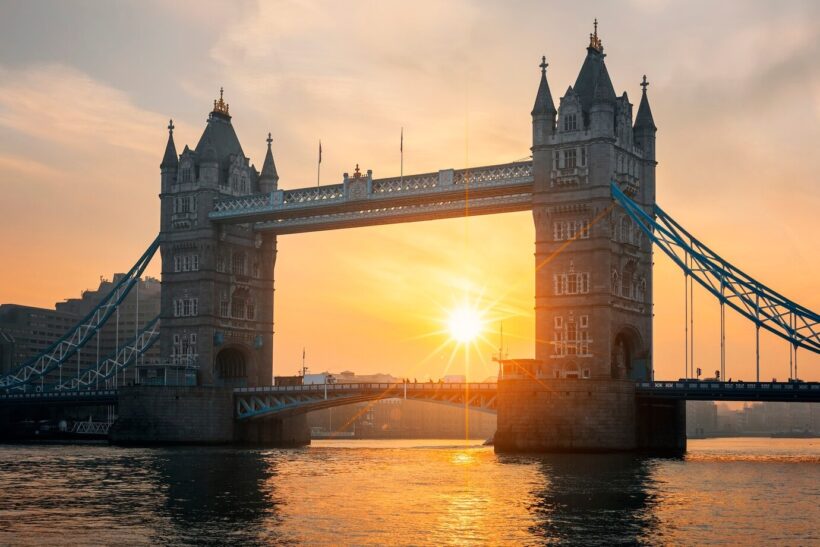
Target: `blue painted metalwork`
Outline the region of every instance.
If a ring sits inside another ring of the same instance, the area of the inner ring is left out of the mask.
[[[689,400],[728,401],[759,401],[782,402],[820,402],[820,382],[721,382],[686,380],[672,381],[641,382],[636,385],[636,393],[640,396],[669,399],[673,398]]]
[[[820,354],[820,315],[788,299],[750,276],[731,264],[693,236],[657,205],[653,206],[651,214],[630,198],[613,181],[611,188],[613,197],[648,237],[660,247],[679,267],[719,300],[759,326],[786,340],[796,348],[800,347]]]
[[[107,321],[127,295],[135,284],[139,282],[140,277],[159,247],[159,237],[153,242],[134,265],[90,313],[80,321],[65,335],[40,354],[27,361],[0,379],[0,389],[19,389],[58,368],[70,358],[92,338]]]
[[[474,410],[495,413],[497,385],[493,383],[368,383],[364,384],[317,384],[294,386],[277,386],[254,388],[238,388],[233,391],[236,405],[236,418],[240,420],[261,419],[268,417],[280,417],[304,413],[321,409],[382,399],[397,398],[420,400],[463,408],[467,406]]]
[[[115,350],[107,357],[94,365],[83,370],[76,377],[72,377],[62,383],[46,385],[44,391],[55,390],[59,391],[85,389],[98,389],[99,383],[103,382],[105,387],[110,387],[104,383],[129,367],[142,355],[152,347],[159,340],[160,328],[160,319],[158,315],[152,320],[133,338]]]

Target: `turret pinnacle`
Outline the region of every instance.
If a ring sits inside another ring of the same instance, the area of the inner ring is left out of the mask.
[[[541,78],[532,114],[533,116],[540,115],[553,115],[557,113],[547,80],[546,75],[546,69],[548,65],[544,56],[542,56],[542,63],[539,65],[541,69]]]
[[[165,151],[161,165],[160,164],[161,169],[168,168],[172,168],[176,169],[178,166],[178,159],[173,138],[173,132],[174,126],[172,120],[169,120],[168,131],[169,129],[169,135]]]
[[[647,95],[647,88],[649,84],[644,74],[641,84],[639,84],[643,87],[642,96],[635,122],[634,128],[636,129],[647,128],[653,130],[657,130],[653,118]]]
[[[279,178],[276,168],[272,153],[271,145],[272,143],[271,133],[268,133],[267,144],[267,150],[259,180],[262,185],[268,184],[272,187],[268,189],[265,189],[269,191],[275,189]]]

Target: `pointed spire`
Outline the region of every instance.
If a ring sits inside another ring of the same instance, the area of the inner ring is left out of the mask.
[[[634,129],[645,128],[653,130],[657,130],[653,118],[647,95],[647,88],[649,84],[645,74],[640,85],[643,88],[641,100],[635,122]]]
[[[271,133],[268,133],[268,138],[266,139],[267,145],[267,150],[260,176],[260,181],[269,181],[275,184],[279,179],[272,153],[271,143],[272,143]]]
[[[162,168],[178,168],[178,158],[173,138],[173,132],[174,126],[172,120],[169,120],[168,131],[169,129],[169,135],[165,151],[162,162],[160,166]]]
[[[544,56],[542,56],[542,61],[539,66],[541,69],[541,78],[535,102],[534,107],[531,113],[533,116],[540,115],[553,115],[557,113],[547,80],[546,75],[546,69],[548,65]]]

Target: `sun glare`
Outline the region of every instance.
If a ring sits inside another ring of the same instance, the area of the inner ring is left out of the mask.
[[[447,324],[452,338],[461,343],[473,342],[481,333],[483,325],[483,320],[479,311],[473,308],[466,306],[462,306],[453,310],[450,315]]]

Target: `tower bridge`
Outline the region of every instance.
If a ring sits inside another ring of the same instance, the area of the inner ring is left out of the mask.
[[[612,83],[596,27],[576,80],[555,105],[543,58],[532,112],[532,159],[527,161],[385,178],[357,169],[339,184],[281,190],[269,135],[261,171],[249,162],[233,127],[231,113],[221,91],[197,145],[177,153],[172,122],[160,168],[161,225],[158,238],[97,309],[42,354],[0,379],[0,404],[99,400],[109,402],[123,371],[139,369],[137,357],[158,342],[164,368],[182,369],[188,385],[164,388],[143,385],[115,389],[120,415],[113,434],[120,442],[159,441],[222,442],[237,440],[299,444],[309,441],[303,414],[312,409],[392,397],[407,397],[498,412],[497,451],[685,449],[683,401],[687,399],[817,401],[819,384],[759,382],[740,384],[723,382],[655,381],[652,342],[652,245],[670,257],[681,270],[689,287],[699,283],[719,302],[721,310],[721,378],[725,378],[724,311],[727,306],[755,325],[784,339],[790,350],[789,378],[797,378],[797,350],[820,353],[820,316],[745,274],[692,235],[656,204],[656,132],[644,75],[636,114],[626,91],[618,96]],[[272,387],[274,275],[278,238],[286,234],[531,210],[535,229],[535,358],[503,361],[498,383],[454,386],[396,384]],[[96,366],[63,375],[69,361],[113,314],[158,249],[162,260],[161,315],[111,356],[98,357]]]

